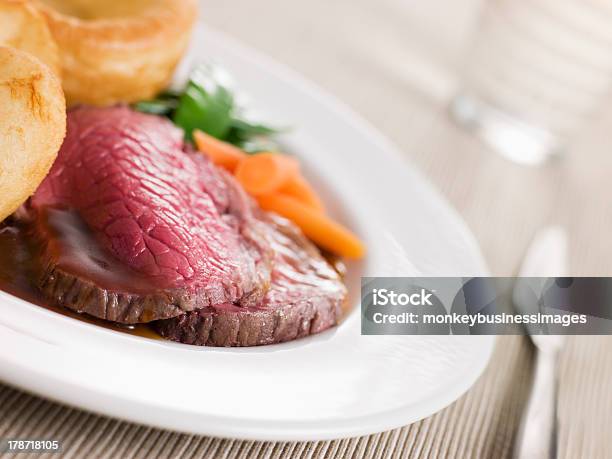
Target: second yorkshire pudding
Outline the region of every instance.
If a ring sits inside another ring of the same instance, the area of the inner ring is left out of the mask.
[[[52,33],[59,46],[64,90],[68,104],[84,103],[98,105],[108,105],[120,102],[130,102],[150,98],[167,86],[175,68],[187,45],[193,24],[197,16],[197,0],[126,0],[109,2],[104,0],[38,0],[38,4],[47,18]]]

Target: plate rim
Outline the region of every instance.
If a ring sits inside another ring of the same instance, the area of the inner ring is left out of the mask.
[[[349,420],[336,420],[284,421],[281,429],[277,420],[255,420],[190,412],[174,408],[164,408],[139,401],[97,391],[66,383],[53,377],[45,376],[46,380],[53,380],[53,384],[43,391],[33,381],[42,374],[24,366],[3,363],[2,375],[10,380],[3,381],[16,388],[69,407],[94,413],[102,416],[176,432],[231,439],[258,441],[316,441],[335,440],[373,434],[404,427],[433,415],[453,403],[466,393],[476,382],[488,364],[494,349],[495,336],[481,335],[477,337],[485,344],[480,347],[481,355],[472,365],[464,369],[464,373],[456,375],[452,390],[448,390],[442,397],[439,392],[413,403],[379,413],[353,417]],[[163,420],[167,415],[176,418],[177,413],[184,415],[184,421],[170,423]],[[138,410],[131,410],[128,415],[121,407],[123,403],[128,403],[132,407],[138,405]],[[193,416],[197,416],[201,423],[194,422]]]
[[[483,344],[479,349],[480,354],[465,371],[461,378],[449,387],[443,397],[439,392],[416,402],[383,412],[337,421],[325,421],[325,425],[320,421],[288,422],[280,430],[276,420],[259,421],[198,413],[201,419],[208,419],[198,428],[182,427],[178,429],[161,420],[161,406],[152,407],[159,412],[156,420],[141,415],[152,409],[150,404],[129,400],[130,405],[139,404],[138,413],[127,413],[119,408],[113,408],[118,399],[116,395],[110,397],[115,403],[110,400],[102,401],[100,393],[83,387],[69,388],[61,381],[56,381],[51,390],[48,386],[44,391],[39,385],[32,383],[41,375],[23,365],[20,370],[18,365],[0,367],[3,381],[46,398],[81,409],[85,409],[103,415],[175,431],[206,435],[253,440],[296,441],[337,439],[374,433],[406,425],[431,415],[447,406],[464,394],[476,381],[488,363],[493,352],[495,336],[479,337]],[[405,161],[406,167],[420,178],[425,186],[430,182],[422,176],[419,170],[413,167],[393,144],[369,123],[333,95],[322,89],[293,70],[256,50],[249,48],[223,32],[204,26],[205,34],[221,42],[243,60],[264,63],[274,75],[305,92],[328,110],[336,113],[382,149]],[[434,187],[429,186],[432,197],[442,200],[448,215],[462,232],[461,237],[474,259],[474,263],[483,273],[487,271],[482,254],[474,237],[456,210],[442,198]],[[177,409],[168,410],[176,415]]]

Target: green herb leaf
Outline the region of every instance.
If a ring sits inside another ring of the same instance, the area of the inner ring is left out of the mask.
[[[239,100],[237,101],[232,92],[232,84],[226,73],[218,67],[208,64],[197,66],[183,91],[168,90],[160,94],[154,99],[135,103],[133,107],[141,112],[168,117],[178,126],[184,129],[186,140],[193,141],[192,134],[194,129],[199,129],[217,138],[238,146],[248,152],[275,151],[278,147],[269,138],[287,129],[275,127],[259,121],[252,117]]]
[[[217,138],[223,139],[229,132],[231,125],[232,113],[234,105],[233,96],[229,89],[225,87],[219,77],[217,71],[212,67],[207,65],[198,67],[188,84],[186,89],[179,99],[178,105],[172,117],[173,121],[184,129],[186,138],[191,141],[193,129],[199,129]]]
[[[259,122],[257,122],[235,117],[231,121],[231,128],[235,136],[244,139],[248,139],[257,136],[270,136],[285,131],[286,128],[273,127]]]
[[[157,115],[167,116],[176,108],[178,104],[176,100],[166,99],[161,99],[157,99],[137,102],[133,106],[135,109],[141,112]]]

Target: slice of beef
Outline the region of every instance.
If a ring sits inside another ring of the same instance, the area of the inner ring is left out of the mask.
[[[145,322],[177,316],[187,311],[225,303],[240,303],[248,307],[260,303],[269,287],[272,253],[266,235],[267,225],[259,220],[258,209],[231,176],[208,162],[202,155],[190,152],[183,142],[182,132],[166,119],[136,112],[127,107],[93,108],[80,107],[68,112],[66,138],[52,169],[31,200],[37,236],[42,243],[41,255],[43,268],[39,280],[40,289],[58,304],[103,319],[125,323]]]
[[[347,297],[347,292],[340,276],[321,255],[318,251],[291,222],[271,214],[267,218],[267,236],[275,253],[271,288],[261,303],[254,306],[226,303],[193,311],[171,319],[159,321],[154,324],[161,335],[172,340],[188,344],[214,346],[255,346],[288,341],[322,331],[337,324]]]

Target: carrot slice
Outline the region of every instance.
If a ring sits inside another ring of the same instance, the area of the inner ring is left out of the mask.
[[[276,193],[257,197],[258,201],[263,209],[275,212],[292,221],[301,228],[305,235],[322,248],[326,249],[333,253],[349,258],[359,259],[365,255],[365,246],[356,236],[347,229],[324,215],[314,210],[293,197]]]
[[[230,171],[234,172],[239,163],[248,155],[240,149],[226,142],[220,140],[199,130],[194,130],[193,137],[198,150],[210,158],[213,163]]]
[[[235,177],[242,185],[247,192],[254,196],[272,193],[280,188],[284,185],[291,179],[297,176],[299,172],[299,166],[296,160],[288,156],[275,153],[264,152],[249,156],[241,161],[235,171]]]
[[[285,194],[295,198],[304,204],[319,212],[324,213],[325,209],[322,201],[308,182],[302,177],[299,175],[291,179],[283,186],[279,190],[280,194]]]

